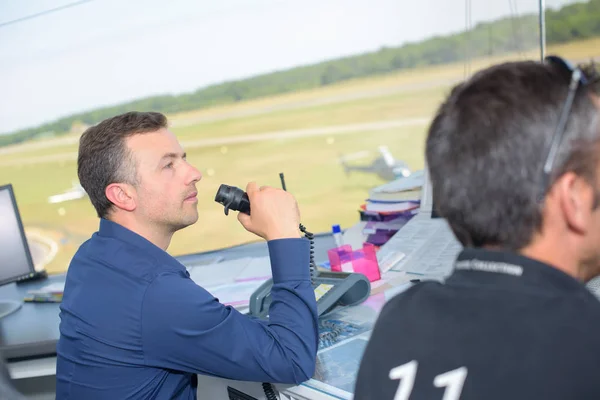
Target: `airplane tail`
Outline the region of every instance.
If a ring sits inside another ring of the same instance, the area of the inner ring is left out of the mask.
[[[387,166],[391,168],[394,165],[395,161],[387,146],[381,145],[378,148],[378,149],[384,160]]]
[[[342,167],[343,165],[345,175],[348,177],[353,170],[353,169],[344,162],[342,162]]]
[[[349,175],[351,170],[347,163],[346,162],[345,156],[343,154],[339,154],[339,155],[338,159],[344,170],[345,175],[347,176]]]

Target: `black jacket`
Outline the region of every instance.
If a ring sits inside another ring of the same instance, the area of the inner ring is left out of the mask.
[[[387,400],[435,400],[476,399],[493,400],[542,399],[547,400],[600,399],[600,302],[583,284],[566,274],[548,265],[511,253],[466,248],[459,256],[453,273],[444,283],[422,282],[393,298],[382,309],[363,357],[357,378],[354,399]]]

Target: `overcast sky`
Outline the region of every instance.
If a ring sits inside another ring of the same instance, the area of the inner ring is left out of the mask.
[[[384,45],[393,46],[439,34],[462,30],[465,26],[465,0],[143,0],[94,0],[55,13],[0,27],[0,134],[32,126],[74,113],[155,94],[188,92],[209,84],[377,49]],[[78,0],[0,0],[0,24],[56,7],[73,3]],[[511,14],[510,0],[471,0],[473,23]],[[519,14],[536,12],[538,0],[512,0]],[[545,0],[548,6],[556,7],[574,0]]]

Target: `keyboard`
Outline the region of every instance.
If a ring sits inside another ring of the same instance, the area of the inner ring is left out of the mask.
[[[432,219],[426,216],[416,215],[388,241],[378,252],[378,260],[380,264],[394,271],[405,271],[425,275],[448,275],[455,260],[462,247],[455,238],[444,219]]]
[[[377,254],[378,261],[383,270],[402,271],[429,276],[447,276],[451,273],[453,264],[462,247],[443,219],[432,219],[427,216],[416,215],[403,227],[384,245],[380,249]],[[588,282],[586,286],[600,301],[600,276]]]
[[[424,241],[422,245],[415,250],[410,257],[407,257],[406,261],[396,266],[397,268],[410,273],[431,276],[435,276],[446,277],[451,273],[455,260],[462,248],[462,246],[457,242],[449,228],[440,227],[439,229],[435,230],[428,240]]]

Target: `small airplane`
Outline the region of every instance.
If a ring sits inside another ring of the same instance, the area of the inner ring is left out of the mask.
[[[374,160],[368,165],[348,165],[347,161],[358,158],[362,158],[370,154],[370,152],[366,151],[340,157],[340,163],[343,165],[345,173],[348,174],[353,171],[368,173],[373,173],[385,181],[390,181],[410,176],[412,172],[408,165],[402,161],[394,158],[387,147],[382,145],[378,147],[378,150],[381,155]]]
[[[48,203],[53,204],[84,198],[87,194],[79,182],[73,180],[71,189],[59,194],[53,195],[48,198]]]

